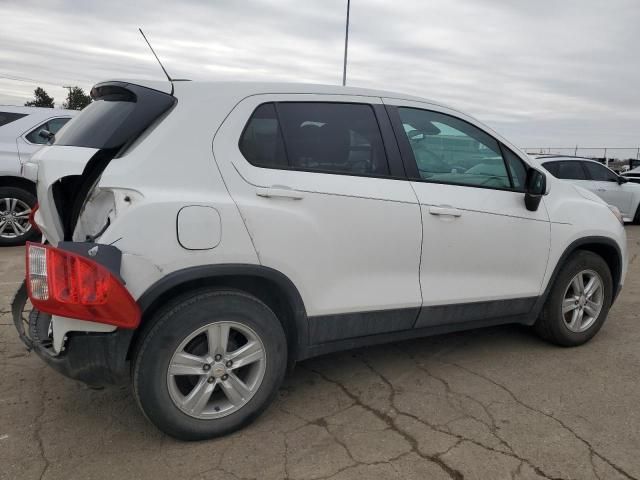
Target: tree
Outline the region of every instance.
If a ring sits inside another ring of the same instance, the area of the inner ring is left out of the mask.
[[[43,107],[50,108],[54,108],[54,98],[50,97],[44,89],[38,86],[34,91],[34,100],[32,100],[25,102],[25,106]]]
[[[68,109],[77,110],[81,110],[85,107],[90,104],[92,100],[90,95],[85,94],[84,90],[81,87],[76,86],[72,87],[68,87],[69,91],[66,102],[63,103],[63,108]]]

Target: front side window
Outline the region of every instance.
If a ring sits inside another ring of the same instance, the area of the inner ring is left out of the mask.
[[[44,123],[37,127],[27,134],[25,138],[30,142],[36,144],[45,144],[49,141],[47,139],[40,136],[39,134],[41,130],[46,130],[55,135],[71,118],[56,118],[48,121]]]
[[[615,182],[619,179],[614,173],[604,166],[593,162],[582,162],[592,180],[599,181],[608,181]]]
[[[372,106],[363,104],[311,102],[280,102],[260,105],[254,112],[244,130],[239,143],[239,148],[246,159],[255,166],[273,168],[285,168],[299,170],[374,176],[389,176],[389,168],[379,127]]]
[[[425,180],[441,183],[448,183],[502,189],[512,189],[512,184],[498,142],[480,129],[460,119],[436,112],[412,108],[399,107],[398,112],[416,162],[420,177]],[[525,179],[520,179],[524,166],[513,162],[512,172],[516,175],[521,188]]]

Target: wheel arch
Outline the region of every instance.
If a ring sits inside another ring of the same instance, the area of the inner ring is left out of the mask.
[[[31,181],[19,176],[4,175],[0,177],[0,187],[11,187],[24,189],[36,197],[36,185]]]
[[[616,241],[608,237],[598,236],[590,236],[581,238],[571,243],[564,251],[556,265],[551,277],[549,279],[543,298],[546,299],[560,270],[564,265],[572,254],[580,250],[590,251],[600,256],[607,264],[611,272],[613,283],[613,301],[619,290],[623,264],[622,254]]]
[[[220,265],[207,265],[191,267],[170,273],[149,287],[137,300],[142,312],[142,320],[131,341],[128,358],[131,354],[139,338],[151,323],[154,313],[178,296],[187,292],[206,287],[237,289],[253,295],[269,306],[281,322],[287,338],[290,362],[295,361],[307,345],[308,334],[306,310],[299,292],[291,280],[286,276],[277,270],[259,265],[237,264],[224,264]]]

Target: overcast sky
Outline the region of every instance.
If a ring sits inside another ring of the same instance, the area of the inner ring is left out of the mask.
[[[347,84],[411,93],[451,104],[483,120],[522,147],[547,146],[640,146],[640,0],[352,0]],[[346,0],[254,0],[198,1],[124,0],[96,1],[74,0],[0,0],[0,104],[24,104],[37,85],[45,88],[60,105],[66,96],[62,85],[78,85],[87,89],[98,80],[118,78],[163,79],[163,75],[136,29],[141,25],[172,77],[196,79],[256,79],[337,84],[341,82]]]

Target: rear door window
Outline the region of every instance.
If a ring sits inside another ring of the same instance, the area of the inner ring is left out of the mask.
[[[390,172],[382,138],[376,117],[372,107],[367,104],[316,102],[282,102],[263,104],[257,108],[250,119],[240,139],[239,147],[245,158],[255,166],[274,168],[284,168],[297,170],[370,176],[389,176]]]
[[[42,130],[46,130],[51,133],[56,134],[71,118],[55,118],[48,121],[40,125],[27,134],[25,137],[29,142],[36,144],[44,144],[48,143],[48,139],[44,138],[39,135]]]
[[[575,180],[587,180],[586,174],[580,162],[578,161],[560,161],[558,162],[548,162],[552,165],[544,164],[542,165],[556,177],[560,179]],[[555,169],[555,173],[549,169],[551,168]]]

